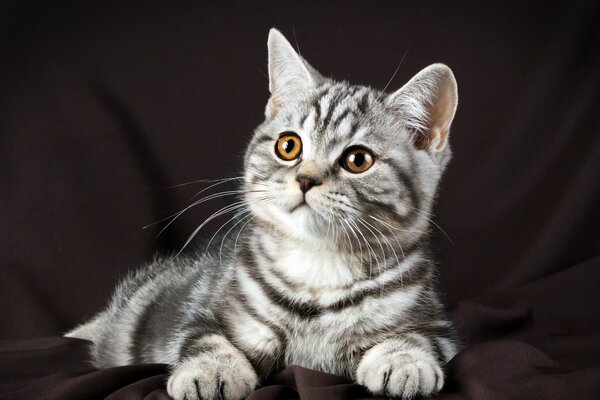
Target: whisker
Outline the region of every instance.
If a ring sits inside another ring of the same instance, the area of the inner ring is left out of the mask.
[[[240,235],[246,226],[254,217],[253,215],[250,215],[250,217],[239,230],[234,243],[234,248],[233,252],[236,253],[237,245]]]
[[[409,206],[411,208],[425,218],[435,226],[450,242],[453,246],[455,244],[448,234],[446,232],[444,229],[431,219],[428,215],[432,215],[420,209],[415,207]]]
[[[401,244],[398,238],[392,229],[394,228],[394,227],[386,222],[371,215],[369,215],[369,217],[383,224],[394,237],[398,245],[402,255],[402,256],[405,262],[406,261],[406,257]]]
[[[185,243],[179,251],[173,258],[178,257],[181,253],[193,239],[199,231],[211,221],[216,218],[220,216],[228,213],[242,207],[246,205],[246,201],[240,201],[230,205],[226,206],[214,213],[198,226],[192,233],[188,238]]]
[[[194,199],[199,196],[199,195],[216,186],[231,182],[232,181],[236,179],[226,179],[224,180],[223,180],[208,186],[197,193],[190,198],[190,201]]]
[[[372,260],[371,253],[377,259],[376,253],[374,251],[358,226],[354,221],[350,220],[347,221],[352,224],[356,229],[357,231],[361,236],[367,248],[368,253],[369,257],[369,278],[373,277],[372,276]]]
[[[374,226],[363,219],[363,222],[367,224],[373,228],[374,230],[378,232],[386,243],[389,249],[392,251],[396,261],[398,267],[402,266],[401,265],[400,261],[399,261],[397,253],[389,240],[386,235],[385,235],[378,229]],[[405,260],[404,253],[402,249],[402,247],[396,235],[391,231],[390,232],[395,238]],[[400,276],[401,285],[402,291],[403,289],[403,279],[401,274]],[[382,291],[383,289],[384,283],[382,283]]]
[[[379,100],[381,96],[385,93],[385,91],[389,86],[395,77],[401,66],[406,56],[410,49],[410,47],[405,50],[405,51],[397,67],[392,76],[389,80],[388,82],[382,90],[380,95],[376,99]]]
[[[360,255],[360,259],[361,265],[364,261],[364,257],[363,254],[362,245],[360,239],[356,233],[354,229],[347,220],[343,219],[341,219],[344,224],[350,229],[350,231],[355,238],[358,243],[359,247]]]
[[[223,245],[228,234],[238,225],[242,222],[244,221],[244,219],[251,215],[251,212],[247,212],[249,213],[243,217],[231,227],[229,229],[225,234],[222,239],[221,242],[219,249],[219,260],[221,268],[222,268],[222,255]]]
[[[385,251],[381,242],[375,233],[364,223],[362,218],[359,217],[358,222],[359,222],[368,229],[370,233],[374,236],[378,243],[381,249],[382,253],[382,258],[385,258]],[[379,259],[377,261],[378,273],[381,274],[382,270],[379,260]],[[381,294],[382,296],[383,294],[383,287],[382,285]],[[385,264],[384,267],[385,269]]]
[[[243,178],[243,176],[239,176],[237,177],[233,177],[217,179],[206,179],[196,180],[170,186],[149,188],[149,189],[154,190],[167,190],[187,186],[198,183],[211,183],[221,181],[225,181],[238,180]]]
[[[157,235],[158,238],[165,229],[166,229],[182,215],[183,213],[192,208],[209,200],[211,200],[232,195],[236,195],[242,193],[241,191],[227,191],[225,192],[221,192],[210,195],[196,201],[179,212],[161,220],[147,226],[144,229],[148,227],[164,221],[172,217],[171,221],[170,221],[161,229]]]
[[[221,225],[212,236],[208,242],[206,246],[206,250],[208,250],[209,249],[211,244],[214,239],[218,234],[227,224],[243,215],[244,214],[251,211],[245,208],[240,211],[239,211],[231,218]]]
[[[211,200],[220,197],[224,197],[225,195],[238,194],[243,192],[232,193],[234,191],[229,191],[225,192],[221,192],[208,196],[193,203],[187,206],[182,210],[145,226],[141,229],[146,229],[157,224],[165,221],[171,218],[178,216],[186,211],[191,208],[205,201]],[[223,194],[223,196],[217,196],[221,194]]]

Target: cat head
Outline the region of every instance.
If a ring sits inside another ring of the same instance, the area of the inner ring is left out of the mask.
[[[457,86],[452,71],[444,64],[434,64],[424,69],[396,92],[386,93],[367,87],[325,78],[297,54],[281,33],[272,28],[268,37],[270,97],[265,110],[266,119],[255,131],[246,153],[244,183],[245,195],[255,218],[292,238],[318,245],[347,247],[362,241],[371,242],[391,237],[405,244],[415,241],[428,230],[430,210],[441,175],[450,157],[448,135],[457,105]]]

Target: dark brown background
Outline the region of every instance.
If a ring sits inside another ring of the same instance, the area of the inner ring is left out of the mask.
[[[11,383],[1,387],[15,398],[29,398],[64,383],[63,375],[26,381],[62,369],[69,375],[83,368],[83,343],[52,338],[22,341],[26,338],[56,336],[101,309],[118,279],[158,251],[178,249],[197,224],[226,202],[218,202],[189,211],[156,241],[159,225],[143,231],[143,227],[183,208],[201,185],[170,189],[158,189],[194,180],[235,176],[240,170],[242,153],[254,127],[260,122],[267,97],[266,40],[269,27],[277,26],[324,75],[384,88],[406,51],[406,56],[389,89],[396,89],[428,63],[444,62],[453,68],[459,84],[459,107],[450,138],[455,155],[443,181],[434,219],[452,240],[435,229],[434,246],[440,263],[441,283],[467,347],[451,364],[447,398],[600,398],[600,7],[593,1],[496,3],[480,2],[272,2],[207,5],[200,2],[115,3],[9,1],[0,4],[0,322],[0,337],[13,340],[2,343],[0,380]],[[162,396],[163,366],[90,372],[91,382],[109,385],[104,393],[60,392],[57,398],[102,398],[126,382],[139,390],[130,396]],[[282,393],[271,387],[269,396],[316,398],[315,393],[301,392],[321,381],[326,398],[350,398],[356,386],[338,396],[324,375],[298,369],[284,371]]]

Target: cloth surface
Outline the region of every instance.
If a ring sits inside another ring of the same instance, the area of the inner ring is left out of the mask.
[[[59,336],[103,308],[115,284],[131,269],[151,259],[155,251],[177,251],[200,221],[234,199],[221,199],[190,210],[156,238],[162,224],[141,228],[184,208],[205,183],[169,188],[185,182],[239,175],[243,151],[254,127],[261,121],[267,97],[266,39],[269,27],[276,25],[323,75],[384,88],[401,62],[387,90],[395,90],[427,64],[443,61],[454,70],[459,86],[459,109],[449,137],[454,156],[444,177],[434,215],[433,246],[440,272],[440,284],[465,346],[448,365],[448,382],[439,399],[600,399],[600,51],[600,5],[592,1],[491,3],[473,2],[326,2],[319,4],[277,2],[218,4],[195,2],[68,2],[6,1],[0,8],[0,216],[0,339],[0,399],[165,399],[165,365],[137,365],[97,371],[88,365],[85,342]],[[249,399],[369,399],[364,389],[341,378],[297,367],[288,367]],[[206,229],[208,238],[224,219]]]

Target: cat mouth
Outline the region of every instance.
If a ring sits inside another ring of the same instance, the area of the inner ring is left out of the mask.
[[[292,213],[297,210],[303,208],[311,208],[308,204],[304,198],[303,200],[291,208],[289,212]]]

